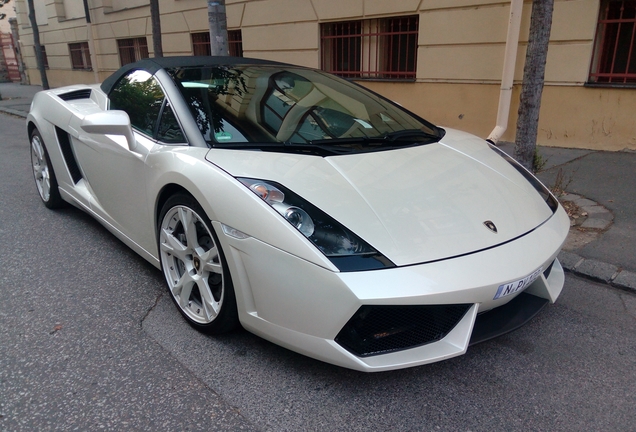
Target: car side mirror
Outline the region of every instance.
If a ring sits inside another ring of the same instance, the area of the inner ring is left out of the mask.
[[[130,150],[134,150],[136,143],[132,129],[129,116],[126,112],[119,110],[111,110],[107,111],[86,115],[81,122],[81,127],[85,132],[94,134],[115,135],[120,135],[125,137]]]

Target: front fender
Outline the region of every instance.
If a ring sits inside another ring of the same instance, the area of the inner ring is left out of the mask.
[[[332,271],[337,271],[334,265],[305,237],[287,222],[273,209],[249,190],[233,177],[215,165],[204,159],[208,149],[192,147],[170,148],[164,147],[148,155],[147,163],[149,167],[148,192],[151,198],[149,202],[155,202],[155,219],[160,209],[157,202],[162,190],[171,185],[176,185],[188,191],[201,205],[212,222],[218,222],[236,229],[252,237],[288,253]],[[225,236],[222,232],[216,232],[219,237]]]

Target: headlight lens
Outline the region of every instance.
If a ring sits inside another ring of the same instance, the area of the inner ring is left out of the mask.
[[[306,237],[342,271],[354,271],[394,267],[394,264],[358,236],[321,210],[296,194],[275,182],[246,178],[238,178],[238,180],[271,206]]]
[[[558,201],[554,196],[535,176],[512,157],[489,142],[490,147],[503,158],[507,161],[530,183],[541,196],[552,211],[554,214],[558,208]]]

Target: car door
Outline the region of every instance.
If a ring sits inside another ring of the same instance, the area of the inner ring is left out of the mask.
[[[170,142],[186,142],[174,118],[170,106],[156,78],[144,71],[136,70],[123,77],[113,88],[110,94],[110,109],[124,110],[129,115],[136,143],[130,149],[124,137],[118,136],[91,134],[91,141],[78,156],[86,178],[93,193],[91,207],[96,214],[127,237],[149,252],[155,241],[152,211],[154,206],[149,202],[146,188],[147,170],[146,161],[148,154],[161,144],[160,139]]]

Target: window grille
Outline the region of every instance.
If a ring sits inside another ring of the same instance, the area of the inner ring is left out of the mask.
[[[121,65],[125,65],[142,59],[149,58],[147,39],[144,37],[139,38],[123,39],[117,40]]]
[[[413,16],[388,18],[321,24],[321,57],[322,69],[346,78],[373,79],[413,80],[416,76],[418,34],[419,16]]]
[[[92,67],[88,42],[82,42],[78,43],[73,43],[68,45],[71,57],[72,69],[77,70],[88,70],[92,69]]]
[[[193,56],[208,56],[211,54],[210,43],[210,36],[209,32],[204,32],[200,33],[195,33],[191,34],[192,43],[193,47]]]
[[[590,75],[590,81],[597,83],[624,84],[636,84],[636,45],[635,41],[636,27],[636,0],[604,0],[601,5],[596,41],[595,54]]]
[[[211,56],[210,39],[210,32],[192,33],[193,56]],[[228,50],[230,56],[239,57],[243,57],[242,38],[241,30],[228,30]]]
[[[241,30],[228,30],[228,48],[230,56],[239,57],[243,57],[242,35]]]

